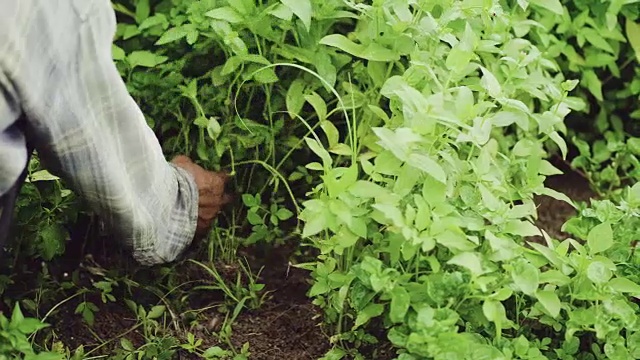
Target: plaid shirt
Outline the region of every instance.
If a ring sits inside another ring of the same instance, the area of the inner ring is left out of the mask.
[[[189,245],[195,235],[198,207],[198,191],[191,174],[167,162],[156,137],[147,124],[141,111],[129,94],[112,60],[111,46],[116,24],[115,15],[109,0],[0,0],[0,124],[0,195],[5,193],[15,183],[27,162],[26,141],[34,145],[41,161],[52,172],[59,176],[100,215],[102,219],[133,252],[134,257],[142,264],[150,265],[172,261]],[[16,122],[22,114],[27,120],[25,132],[18,129]]]

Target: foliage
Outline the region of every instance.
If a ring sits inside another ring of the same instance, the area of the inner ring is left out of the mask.
[[[640,117],[640,112],[635,105],[640,97],[640,69],[636,66],[640,59],[640,8],[637,1],[588,1],[572,1],[561,5],[559,1],[539,2],[533,0],[530,12],[521,14],[521,25],[513,29],[518,36],[526,36],[539,46],[545,48],[547,56],[559,66],[565,75],[578,77],[580,82],[575,94],[584,100],[582,109],[568,121],[573,125],[572,139],[580,154],[572,160],[572,164],[587,173],[594,184],[601,192],[607,192],[637,181],[639,175],[638,146],[640,133],[636,124]],[[534,24],[525,20],[525,16],[538,22]],[[594,120],[585,121],[585,115]]]
[[[63,360],[62,356],[53,352],[35,352],[28,338],[31,334],[48,326],[37,319],[24,316],[18,304],[15,304],[10,320],[0,312],[0,359],[50,360]]]
[[[638,1],[478,0],[114,0],[119,21],[112,56],[130,92],[142,108],[168,156],[185,152],[207,168],[232,172],[239,201],[221,217],[208,242],[208,259],[190,261],[211,279],[185,291],[174,266],[160,269],[155,284],[142,285],[102,274],[87,287],[75,278],[56,292],[75,291],[75,313],[90,326],[102,304],[124,301],[133,313],[146,344],[121,340],[116,358],[170,358],[182,350],[209,359],[248,359],[250,343],[236,350],[231,343],[232,324],[243,309],[258,309],[267,295],[247,264],[241,263],[236,279],[227,280],[213,264],[234,262],[240,245],[274,246],[302,239],[319,254],[296,266],[311,270],[312,286],[308,294],[321,309],[334,346],[325,359],[362,358],[368,344],[391,343],[400,359],[640,359],[640,310],[634,298],[640,296],[640,262],[635,252],[640,204],[640,186],[630,186],[638,177],[640,146],[633,120],[640,118],[636,105],[640,90],[640,29]],[[58,179],[42,170],[35,158],[18,212],[20,236],[14,247],[17,260],[35,256],[49,261],[64,253],[68,227],[83,210]],[[184,300],[203,291],[223,293],[224,325],[215,335],[220,344],[207,347],[192,332],[181,330],[172,311],[185,310]],[[582,205],[545,186],[545,178],[561,173],[549,160],[554,154],[586,174],[603,198]],[[550,196],[577,206],[579,215],[564,225],[574,238],[555,239],[533,224],[538,217],[534,196]],[[133,289],[155,293],[162,303],[149,305],[131,301]],[[171,292],[178,301],[167,303]],[[127,296],[118,293],[125,284]]]

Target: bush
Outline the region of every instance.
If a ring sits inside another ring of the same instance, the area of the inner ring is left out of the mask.
[[[640,7],[633,1],[486,0],[294,0],[116,0],[119,24],[113,52],[117,67],[170,156],[181,152],[193,156],[207,168],[232,170],[243,203],[222,217],[210,241],[217,257],[231,261],[238,246],[257,244],[275,245],[302,236],[320,255],[298,266],[310,270],[313,282],[309,295],[321,309],[335,345],[325,359],[360,358],[365,345],[389,341],[400,359],[640,359],[640,312],[633,296],[640,296],[639,262],[635,250],[640,202],[640,187],[633,185],[638,176],[640,146],[633,130],[640,90],[640,73],[634,66],[640,57]],[[32,207],[25,201],[19,213],[25,227],[46,223],[57,228],[36,234],[34,228],[24,234],[35,244],[29,254],[51,259],[63,252],[65,231],[60,224],[74,218],[78,209],[71,194],[44,172],[46,183],[23,192],[33,199],[38,191],[56,210],[29,215]],[[555,154],[586,173],[603,198],[585,206],[545,186],[546,177],[562,173],[548,159]],[[564,226],[576,239],[557,240],[533,224],[538,216],[533,196],[548,196],[570,203],[581,212]]]

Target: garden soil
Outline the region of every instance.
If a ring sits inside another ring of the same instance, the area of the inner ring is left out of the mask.
[[[305,297],[310,284],[306,271],[290,267],[287,260],[293,249],[282,248],[266,255],[246,253],[252,265],[259,264],[264,266],[260,279],[270,293],[265,302],[257,311],[244,310],[234,322],[231,341],[238,350],[246,342],[250,343],[250,359],[259,360],[285,359],[314,360],[323,356],[330,348],[329,337],[321,326],[321,312]],[[74,311],[78,301],[65,303],[51,321],[57,335],[67,346],[74,348],[82,344],[88,350],[100,344],[108,343],[91,354],[108,354],[119,344],[118,335],[123,334],[137,346],[144,344],[144,338],[140,329],[131,330],[136,324],[129,309],[119,302],[102,305],[99,299],[94,299],[101,308],[95,317],[95,323],[91,331]],[[538,226],[545,229],[550,235],[562,238],[567,236],[560,231],[562,224],[576,212],[572,207],[562,202],[546,197],[536,199],[539,206]],[[565,193],[576,201],[586,201],[594,195],[587,182],[579,174],[571,173],[548,178],[548,186]],[[200,319],[205,319],[204,324],[191,329],[192,333],[203,339],[206,345],[217,345],[211,332],[223,321],[220,312],[214,308],[200,313]],[[394,357],[389,345],[384,340],[367,354],[367,359],[390,359]],[[207,275],[193,265],[184,272],[185,276],[197,278]],[[221,300],[200,298],[198,307],[205,308],[208,300],[214,303]],[[177,357],[181,359],[198,358],[185,352]],[[229,279],[236,278],[232,270]],[[260,259],[269,259],[260,263]]]

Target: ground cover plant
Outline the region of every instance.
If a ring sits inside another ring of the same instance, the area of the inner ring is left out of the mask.
[[[184,358],[227,359],[640,359],[640,259],[636,253],[640,209],[638,107],[640,92],[640,2],[632,0],[595,1],[399,0],[113,0],[119,23],[112,56],[132,96],[138,101],[168,156],[187,153],[206,168],[231,172],[238,200],[222,214],[207,241],[195,244],[182,261],[150,269],[138,267],[103,234],[100,225],[58,178],[41,169],[35,157],[17,210],[17,238],[10,244],[0,287],[6,310],[0,318],[0,358],[52,359],[67,358],[163,359]],[[576,195],[574,175],[588,184],[586,193]],[[550,223],[546,217],[568,207],[570,214]],[[562,186],[548,185],[559,178]]]

